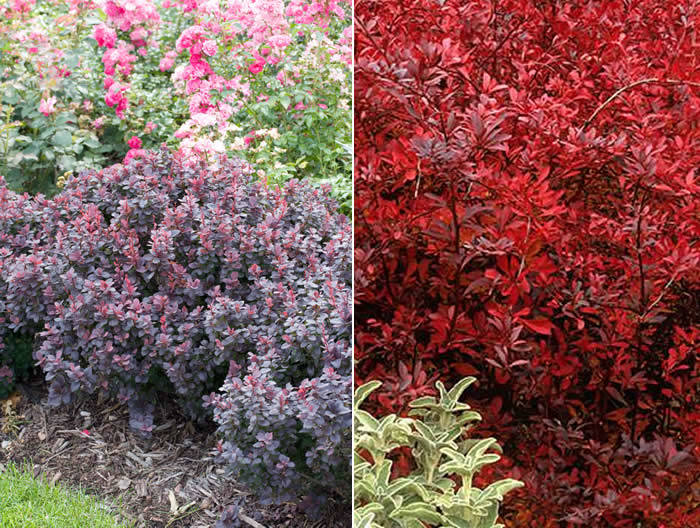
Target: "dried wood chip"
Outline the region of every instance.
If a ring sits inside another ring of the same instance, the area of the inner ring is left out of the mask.
[[[168,491],[168,496],[170,503],[170,510],[171,514],[174,514],[178,512],[179,506],[174,493],[172,489]]]
[[[250,526],[254,528],[266,528],[266,527],[253,519],[242,513],[239,513],[239,518]]]
[[[119,489],[123,491],[127,489],[131,484],[131,480],[128,478],[124,477],[118,481],[117,486]]]
[[[148,494],[148,489],[145,481],[141,480],[140,480],[135,483],[135,486],[138,497],[146,497]]]

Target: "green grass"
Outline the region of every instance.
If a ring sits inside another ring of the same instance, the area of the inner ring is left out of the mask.
[[[0,528],[126,528],[130,526],[117,520],[116,516],[109,511],[108,507],[82,492],[65,489],[58,485],[52,485],[42,478],[34,479],[32,469],[28,467],[19,468],[11,464],[0,470]]]

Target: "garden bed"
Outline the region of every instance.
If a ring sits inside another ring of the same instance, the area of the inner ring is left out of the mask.
[[[114,506],[139,528],[203,528],[213,526],[227,506],[236,504],[240,507],[242,526],[273,527],[347,526],[349,513],[336,512],[333,518],[311,521],[295,505],[268,506],[259,504],[251,493],[227,477],[215,460],[215,438],[213,425],[197,425],[184,421],[167,402],[157,409],[158,426],[150,439],[145,439],[129,430],[127,407],[114,402],[83,398],[73,404],[58,409],[48,408],[45,403],[46,391],[42,384],[38,383],[24,387],[3,403],[0,463],[32,463],[36,477],[43,474],[49,481],[73,488],[79,487]]]

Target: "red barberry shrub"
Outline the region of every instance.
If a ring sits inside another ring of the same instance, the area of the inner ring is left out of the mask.
[[[506,501],[505,521],[511,526],[688,526],[700,523],[700,428],[698,351],[700,343],[700,182],[700,54],[698,48],[700,1],[620,1],[563,2],[446,0],[370,1],[356,2],[355,344],[356,384],[372,379],[393,380],[368,405],[376,413],[402,412],[416,394],[425,394],[435,376],[452,383],[464,375],[475,375],[486,428],[503,442],[507,461],[497,469],[527,483],[516,499]]]

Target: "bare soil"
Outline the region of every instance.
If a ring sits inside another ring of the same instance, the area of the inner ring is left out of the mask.
[[[239,505],[241,525],[254,527],[345,528],[350,526],[350,509],[336,504],[325,519],[312,521],[303,514],[296,505],[266,506],[260,504],[253,494],[226,476],[214,457],[216,441],[214,425],[196,425],[186,421],[177,412],[176,407],[165,402],[157,406],[155,428],[151,438],[145,439],[129,430],[127,407],[112,401],[85,398],[58,409],[46,407],[46,389],[39,382],[25,386],[2,404],[0,411],[0,462],[31,463],[37,476],[41,474],[51,482],[74,488],[81,488],[119,510],[139,528],[212,528],[227,506],[235,504]]]

